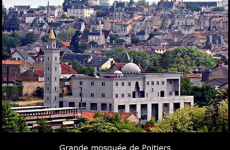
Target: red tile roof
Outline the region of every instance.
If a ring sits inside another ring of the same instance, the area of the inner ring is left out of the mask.
[[[40,77],[44,77],[44,70],[35,70],[34,73],[35,74],[39,76]]]
[[[90,120],[91,121],[95,119],[93,118],[95,113],[97,112],[91,111],[84,111],[82,112],[83,116],[84,117]],[[118,113],[121,117],[121,121],[125,121],[124,120],[129,118],[133,113]],[[113,112],[100,112],[100,114],[104,115],[108,115],[112,116],[117,113]]]
[[[187,74],[186,77],[189,78],[201,78],[202,76],[202,74]]]
[[[122,68],[126,63],[115,63],[115,67],[116,65],[118,69],[121,70]]]
[[[77,74],[77,71],[72,68],[68,65],[64,63],[61,63],[61,69],[62,67],[61,74]]]
[[[64,46],[69,47],[70,47],[70,42],[61,42]]]
[[[9,65],[21,65],[25,63],[24,61],[20,61],[10,60],[2,60],[2,64]]]

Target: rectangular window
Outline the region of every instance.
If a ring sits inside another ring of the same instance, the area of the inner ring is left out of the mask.
[[[47,100],[49,100],[49,97],[47,95]]]
[[[131,82],[128,82],[128,86],[131,86]]]
[[[175,96],[178,96],[179,94],[179,92],[177,91],[175,91]]]
[[[159,85],[159,81],[157,81],[157,85]]]
[[[132,97],[131,96],[131,93],[128,93],[128,98]]]
[[[47,59],[49,62],[49,57]]]
[[[102,97],[105,97],[105,93],[102,93]]]
[[[160,92],[158,92],[158,98],[160,96]]]
[[[49,81],[49,77],[47,77],[48,82]]]
[[[122,86],[124,86],[124,82],[122,82]]]
[[[154,88],[152,88],[152,92],[154,92]]]
[[[57,61],[57,57],[55,57],[55,61]]]
[[[124,93],[122,93],[121,97],[124,98]]]
[[[91,86],[95,85],[94,84],[93,80],[92,82],[91,80]]]
[[[147,85],[149,85],[149,81],[147,81]]]
[[[118,82],[116,82],[115,85],[118,86]]]
[[[94,97],[94,93],[91,93],[91,97]]]
[[[170,79],[169,84],[172,84],[172,80],[171,81]]]
[[[49,71],[49,67],[47,67],[48,72]]]
[[[102,86],[105,86],[105,82],[102,82]]]
[[[151,84],[154,85],[154,81],[152,81]]]
[[[164,81],[162,81],[162,85],[164,85]]]
[[[172,96],[172,91],[169,91],[169,95]]]
[[[55,85],[55,87],[55,92],[57,89]]]
[[[56,100],[56,95],[55,97],[55,102]]]
[[[55,71],[57,71],[57,67],[55,67]]]
[[[55,82],[57,79],[57,77],[55,77]]]
[[[83,85],[83,81],[79,81],[79,84],[82,85]]]
[[[115,97],[118,98],[118,94],[115,94]]]
[[[148,93],[146,93],[146,97],[148,97]]]

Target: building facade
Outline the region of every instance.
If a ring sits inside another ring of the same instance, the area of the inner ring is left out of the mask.
[[[140,117],[142,121],[150,120],[152,116],[157,120],[162,119],[162,115],[165,113],[170,113],[174,112],[177,108],[183,108],[185,104],[193,105],[193,96],[180,96],[180,83],[181,73],[141,73],[139,68],[136,64],[132,63],[128,63],[122,68],[122,72],[117,70],[113,73],[101,73],[99,77],[91,77],[84,75],[77,75],[72,78],[72,85],[73,95],[69,97],[60,98],[59,104],[65,107],[69,107],[69,105],[74,103],[74,107],[80,106],[85,107],[86,110],[97,111],[126,112],[136,112],[139,119]],[[81,103],[81,95],[82,97],[82,106]],[[80,94],[81,88],[83,92]]]
[[[44,105],[50,107],[57,107],[57,104],[59,100],[59,80],[61,72],[60,69],[60,49],[57,48],[56,45],[57,40],[56,40],[53,29],[51,29],[48,42],[48,48],[44,50],[44,75],[45,80],[44,89]]]

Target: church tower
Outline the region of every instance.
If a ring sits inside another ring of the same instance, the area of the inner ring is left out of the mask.
[[[48,46],[46,50],[45,48],[44,55],[44,82],[45,80],[44,87],[44,106],[53,107],[59,107],[59,80],[61,71],[60,70],[60,50],[56,47],[56,43],[57,41],[54,32],[55,31],[51,28],[49,37],[48,42]]]

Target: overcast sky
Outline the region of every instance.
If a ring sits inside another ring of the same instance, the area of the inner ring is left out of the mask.
[[[15,5],[31,5],[32,8],[34,8],[41,5],[43,6],[47,5],[48,0],[3,0],[3,2],[5,6],[5,7],[10,8],[8,7],[13,7]],[[50,5],[63,5],[61,4],[65,1],[63,0],[49,0]],[[222,1],[220,0],[183,0],[186,1]],[[147,0],[145,1],[153,2],[153,1],[157,2],[160,0]],[[126,1],[130,1],[128,0],[123,0]],[[135,0],[133,1],[137,1],[139,0]]]

